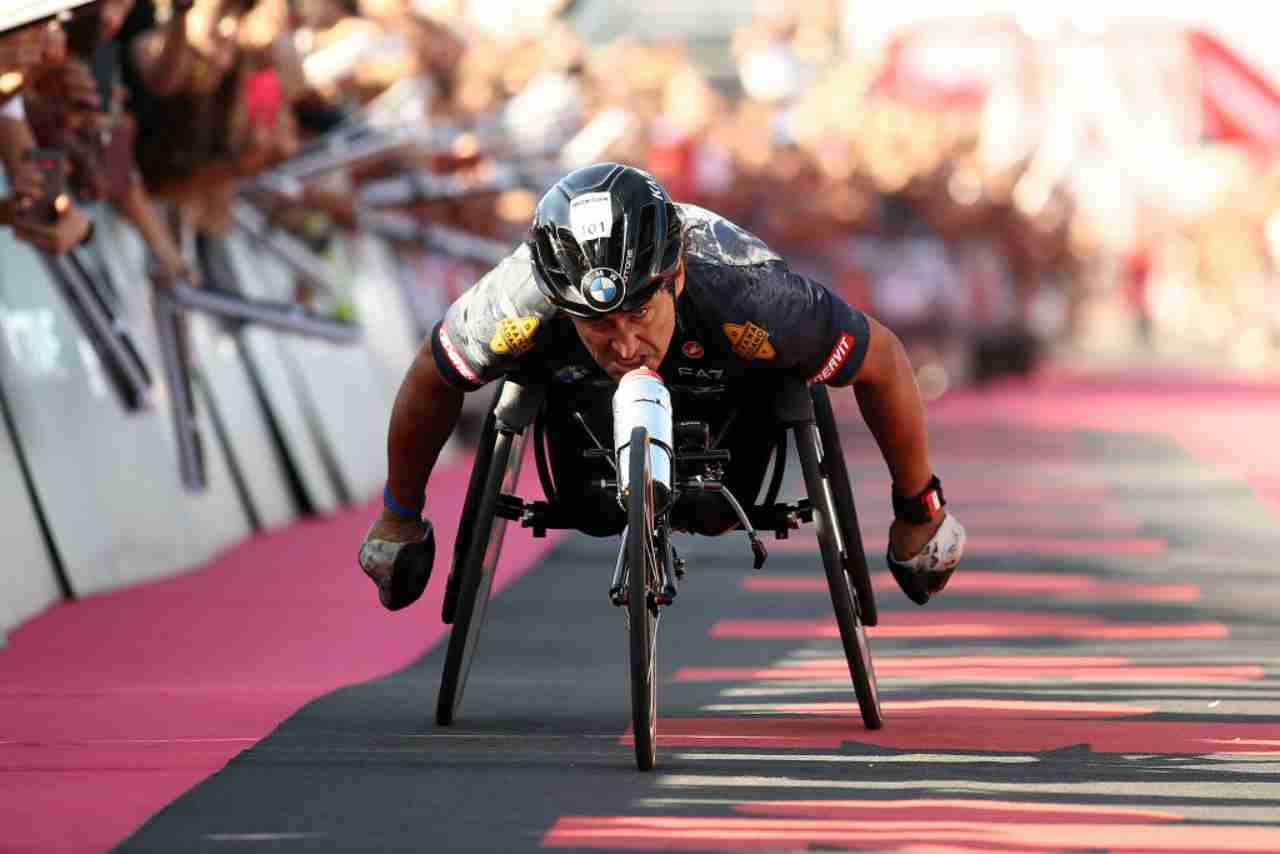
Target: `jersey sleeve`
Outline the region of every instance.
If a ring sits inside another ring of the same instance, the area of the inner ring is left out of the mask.
[[[824,285],[793,272],[783,263],[771,265],[765,304],[767,323],[773,326],[777,340],[779,367],[804,377],[810,384],[848,385],[859,370],[866,356],[870,335],[869,323],[866,314],[850,305]]]
[[[527,248],[522,245],[461,295],[450,307],[431,335],[432,351],[438,370],[449,384],[465,391],[475,390],[513,370],[536,350],[548,324],[554,318],[555,310],[537,288]]]

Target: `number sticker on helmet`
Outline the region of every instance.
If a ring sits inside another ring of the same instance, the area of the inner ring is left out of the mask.
[[[585,193],[570,202],[570,223],[573,234],[579,243],[611,236],[613,220],[612,199],[609,192]]]

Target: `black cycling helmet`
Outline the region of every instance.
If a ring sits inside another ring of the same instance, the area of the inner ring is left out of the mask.
[[[652,175],[637,168],[613,163],[601,163],[575,170],[564,177],[543,196],[538,205],[528,240],[539,288],[553,304],[572,315],[591,317],[621,309],[628,310],[641,305],[678,272],[681,243],[681,219],[669,196]]]

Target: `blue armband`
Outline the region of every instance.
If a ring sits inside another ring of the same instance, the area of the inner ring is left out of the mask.
[[[383,501],[384,507],[397,515],[407,519],[420,520],[425,505],[425,501],[417,505],[416,509],[404,506],[399,503],[390,492],[389,486],[384,486]]]

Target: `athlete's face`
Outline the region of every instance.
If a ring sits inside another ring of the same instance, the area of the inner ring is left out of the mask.
[[[615,312],[592,319],[572,318],[580,338],[593,358],[610,377],[617,380],[633,369],[645,367],[656,371],[663,360],[670,345],[675,327],[675,298],[683,289],[683,269],[675,283],[675,294],[665,288],[661,289],[643,306],[631,312]]]

